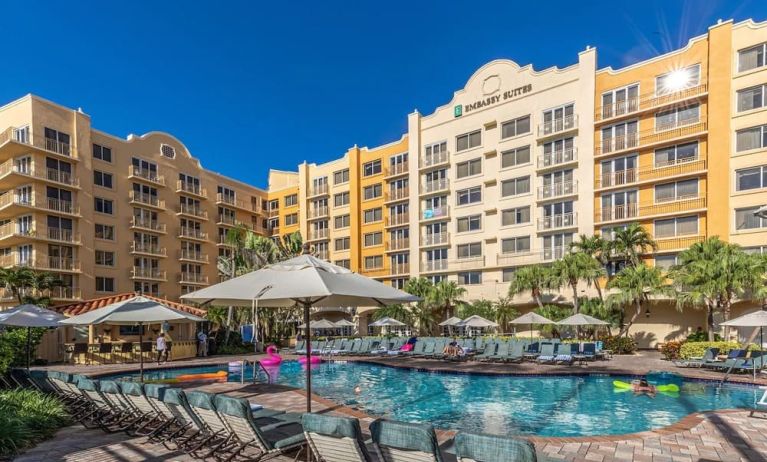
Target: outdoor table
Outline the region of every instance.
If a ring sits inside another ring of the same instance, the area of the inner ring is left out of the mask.
[[[538,353],[524,353],[523,355],[523,359],[529,361],[535,361],[536,359],[539,355]]]
[[[587,359],[587,356],[582,354],[573,354],[572,357],[575,363],[576,360],[580,366],[584,365]]]

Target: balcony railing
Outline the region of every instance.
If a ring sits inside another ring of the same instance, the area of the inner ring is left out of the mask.
[[[130,276],[133,279],[143,279],[148,280],[167,281],[166,272],[155,268],[137,267],[134,266],[131,271]]]
[[[207,254],[201,252],[188,249],[181,249],[179,253],[179,259],[184,260],[202,263],[208,263],[209,259]]]
[[[450,211],[449,206],[445,205],[445,206],[430,208],[424,208],[422,211],[422,219],[425,220],[444,218],[449,217]]]
[[[329,189],[327,184],[322,184],[324,185],[315,186],[310,189],[309,197],[310,195],[310,197],[322,195],[327,195]]]
[[[207,220],[208,216],[208,212],[199,207],[187,204],[180,204],[178,209],[178,213],[198,218]]]
[[[222,224],[231,226],[235,226],[236,222],[236,218],[230,215],[218,214],[217,224]]]
[[[156,195],[148,194],[135,191],[129,191],[129,197],[131,202],[134,203],[145,205],[157,208],[165,208],[165,204],[164,200],[160,200]]]
[[[329,234],[328,229],[324,228],[326,229],[319,229],[311,230],[309,233],[309,240],[314,240],[327,239]]]
[[[35,237],[59,242],[74,243],[80,243],[80,234],[70,229],[48,227],[43,226],[35,230]]]
[[[131,253],[144,254],[163,257],[167,255],[166,248],[151,244],[133,241],[131,244]]]
[[[392,251],[405,250],[409,249],[409,238],[405,237],[405,238],[392,239],[386,243],[386,248],[388,251]]]
[[[386,176],[390,176],[403,175],[408,173],[409,167],[409,162],[402,162],[404,163],[399,163],[389,166]]]
[[[178,277],[178,282],[186,284],[198,284],[207,285],[209,280],[208,276],[193,272],[181,272]]]
[[[577,213],[565,213],[563,214],[554,215],[538,219],[538,225],[537,227],[538,231],[544,231],[568,228],[577,226]]]
[[[177,180],[176,187],[176,192],[184,193],[193,195],[205,198],[207,198],[207,189],[203,188],[198,184],[187,182],[181,180]]]
[[[72,151],[69,143],[62,142],[55,139],[45,137],[44,140],[45,140],[44,145],[46,150],[62,155],[67,156],[71,156]]]
[[[449,234],[446,232],[442,232],[440,233],[427,233],[421,237],[421,246],[445,245],[449,244]]]
[[[667,251],[671,251],[687,249],[694,244],[702,242],[706,237],[701,235],[697,235],[695,236],[689,236],[670,238],[656,238],[656,250],[660,252]]]
[[[323,206],[319,207],[313,207],[308,210],[308,218],[310,219],[314,219],[328,216],[329,212],[329,210],[327,206]]]
[[[527,250],[529,251],[502,253],[496,255],[497,266],[522,266],[536,263],[542,260],[543,255],[540,251],[536,252]]]
[[[409,223],[409,214],[403,213],[397,214],[391,214],[386,217],[386,226],[398,226],[405,225]]]
[[[18,136],[22,131],[18,130],[14,127],[10,127],[0,133],[0,145],[10,141],[28,145],[70,158],[77,158],[75,149],[73,149],[69,143],[64,143],[54,139],[41,136],[29,136],[29,133],[25,136]]]
[[[441,151],[443,152],[433,153],[429,155],[424,154],[421,160],[421,167],[426,168],[447,163],[449,159],[449,151]]]
[[[578,117],[576,113],[572,115],[560,118],[556,118],[553,120],[539,124],[538,129],[538,137],[553,135],[571,130],[576,128],[578,123]]]
[[[485,267],[485,256],[475,256],[469,257],[459,258],[455,260],[451,261],[450,265],[451,269],[462,270],[479,269]]]
[[[129,178],[138,178],[161,186],[165,186],[165,180],[163,176],[158,175],[156,171],[153,171],[149,169],[133,165],[130,165],[128,174]]]
[[[29,296],[37,298],[42,297],[48,297],[55,300],[82,300],[82,293],[79,288],[71,287],[56,287],[43,291],[32,289],[26,289],[21,291],[21,296]],[[10,289],[4,288],[0,288],[0,299],[4,301],[16,300],[16,296]]]
[[[558,182],[548,185],[538,187],[538,200],[557,198],[577,194],[577,188],[578,184],[577,181],[569,181],[567,182]]]
[[[68,257],[51,256],[43,255],[38,255],[32,258],[20,260],[17,255],[11,254],[0,256],[0,266],[5,267],[20,266],[49,271],[81,271],[80,262],[74,258]]]
[[[653,92],[649,93],[622,101],[617,101],[613,103],[599,107],[595,113],[595,117],[596,121],[601,121],[622,116],[629,115],[644,111],[658,108],[690,98],[694,98],[704,94],[708,91],[706,82],[699,85],[663,95],[657,95]]]
[[[267,234],[274,235],[278,235],[280,231],[280,227],[278,226],[274,226],[270,227],[267,227]]]
[[[138,229],[152,231],[150,232],[165,233],[166,231],[166,225],[156,220],[147,219],[134,216],[131,219],[131,227]]]
[[[537,163],[538,170],[539,169],[549,168],[573,162],[577,160],[577,147],[563,150],[546,153],[538,156]]]
[[[181,227],[179,231],[179,238],[185,238],[201,240],[208,240],[208,235],[206,233],[194,228],[185,227]]]
[[[647,130],[640,133],[636,132],[624,134],[624,135],[602,138],[595,147],[595,155],[598,156],[616,153],[666,142],[677,139],[699,135],[707,130],[707,122],[698,120],[685,121],[684,125],[676,124],[670,126],[661,131],[651,130]]]
[[[695,197],[693,198],[682,198],[660,203],[647,205],[641,205],[633,203],[617,206],[602,208],[595,213],[595,222],[619,221],[636,218],[642,218],[685,212],[706,208],[706,197]]]
[[[70,173],[51,168],[41,168],[34,162],[29,168],[21,167],[13,158],[0,165],[0,177],[12,173],[49,181],[73,187],[79,187],[79,179],[75,177]]]
[[[391,267],[391,274],[394,275],[400,275],[409,274],[410,272],[410,267],[409,263],[401,263],[397,264],[392,264]]]
[[[440,259],[436,260],[430,260],[422,261],[421,264],[422,271],[426,272],[443,271],[448,270],[448,260],[444,259]]]
[[[230,195],[221,193],[217,193],[217,203],[227,205],[244,210],[251,212],[259,212],[260,208],[251,203],[248,203]]]
[[[447,190],[449,187],[449,179],[444,178],[444,179],[433,180],[431,181],[426,181],[422,183],[422,192],[426,194],[436,192]]]
[[[402,188],[398,188],[392,189],[388,191],[386,196],[385,201],[389,202],[390,201],[404,200],[409,198],[409,187],[404,187]]]
[[[568,251],[570,247],[562,246],[554,246],[556,247],[545,248],[543,251],[543,261],[549,261],[561,259]]]
[[[46,197],[40,194],[34,193],[30,195],[17,195],[14,191],[10,191],[0,197],[0,208],[12,205],[16,205],[37,208],[48,211],[65,214],[75,215],[79,214],[79,208],[72,201],[68,201]]]
[[[596,189],[633,184],[643,181],[650,181],[672,177],[706,170],[706,160],[695,157],[657,164],[651,168],[636,169],[636,168],[613,172],[605,173],[597,177],[595,184]]]

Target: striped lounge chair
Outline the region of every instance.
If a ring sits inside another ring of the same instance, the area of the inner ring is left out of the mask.
[[[370,430],[372,437],[374,449],[380,461],[385,462],[444,462],[434,429],[431,425],[427,424],[408,423],[378,419],[370,424]]]
[[[501,436],[461,432],[456,435],[455,442],[455,452],[459,462],[506,462],[510,461],[521,462],[536,462],[537,458],[535,449],[532,443],[524,440]]]
[[[302,423],[305,437],[314,456],[319,462],[374,462],[366,447],[358,419],[320,414],[308,414],[303,414]]]

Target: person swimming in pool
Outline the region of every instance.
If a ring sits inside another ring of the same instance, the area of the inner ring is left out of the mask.
[[[654,397],[656,393],[656,387],[650,384],[644,377],[639,380],[632,382],[632,389],[636,395],[645,394],[651,397]]]

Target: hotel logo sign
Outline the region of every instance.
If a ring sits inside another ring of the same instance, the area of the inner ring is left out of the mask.
[[[459,117],[466,113],[497,104],[502,101],[507,101],[519,97],[532,91],[532,84],[519,87],[505,91],[501,94],[494,95],[468,104],[454,106],[454,117]]]

